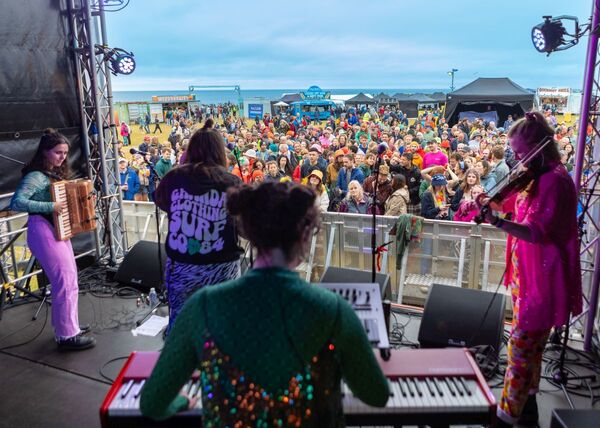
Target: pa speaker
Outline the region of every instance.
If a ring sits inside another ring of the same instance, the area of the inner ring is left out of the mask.
[[[321,279],[321,283],[372,283],[372,272],[348,268],[333,267],[329,266],[325,271]],[[382,273],[376,273],[376,282],[380,285],[381,296],[382,300],[391,300],[390,276]]]
[[[147,241],[138,241],[130,250],[127,254],[119,267],[115,277],[116,281],[125,286],[129,286],[143,290],[148,290],[153,287],[158,288],[161,282],[161,272],[164,272],[164,268],[166,260],[166,253],[163,245],[161,243],[161,263],[158,262],[158,246],[157,242]]]
[[[418,339],[421,346],[425,348],[462,347],[470,347],[480,345],[490,345],[495,351],[499,352],[504,330],[503,326],[505,306],[505,295],[463,288],[433,284],[428,295],[419,331]]]

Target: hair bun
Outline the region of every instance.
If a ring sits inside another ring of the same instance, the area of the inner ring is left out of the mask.
[[[254,198],[254,188],[246,184],[230,188],[227,193],[227,209],[231,215],[240,215],[246,209],[253,206],[252,202]]]
[[[534,112],[526,112],[525,114],[525,118],[529,121],[534,121],[536,120],[536,116]]]
[[[205,121],[205,122],[202,128],[204,130],[212,129],[213,125],[214,127],[214,123],[213,119],[209,118]]]
[[[290,193],[289,201],[289,205],[293,211],[298,212],[304,213],[311,205],[314,205],[316,196],[314,191],[308,187],[302,186],[293,186]]]

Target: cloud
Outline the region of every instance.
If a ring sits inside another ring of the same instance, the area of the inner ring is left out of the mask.
[[[471,0],[442,1],[432,0],[426,6],[415,0],[380,0],[366,4],[351,0],[306,1],[301,4],[289,4],[272,1],[251,2],[232,0],[225,6],[182,0],[175,2],[136,0],[123,12],[109,15],[109,38],[114,44],[135,51],[138,67],[134,76],[114,78],[114,89],[185,89],[190,83],[211,84],[240,84],[247,88],[303,88],[315,83],[327,88],[433,88],[450,86],[446,70],[458,68],[456,86],[465,84],[477,77],[508,76],[524,86],[533,87],[553,83],[578,87],[585,51],[582,46],[546,58],[533,50],[529,36],[531,26],[539,21],[544,13],[579,14],[582,21],[589,12],[588,7],[551,0],[542,3],[507,0],[500,9],[481,8],[481,1]]]

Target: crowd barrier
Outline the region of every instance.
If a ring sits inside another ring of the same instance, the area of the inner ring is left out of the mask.
[[[493,226],[437,220],[424,220],[421,241],[410,243],[398,261],[395,235],[390,234],[396,222],[396,217],[378,216],[376,230],[378,246],[387,243],[386,251],[381,253],[380,262],[381,271],[390,274],[394,301],[419,305],[423,303],[432,283],[495,291],[504,273],[506,240],[506,234]],[[320,230],[313,238],[307,260],[298,269],[307,280],[317,281],[328,266],[356,268],[371,271],[371,245],[372,217],[368,215],[333,213],[322,213]],[[149,202],[123,201],[123,210],[128,241],[131,245],[140,240],[157,240],[154,203]],[[166,238],[168,225],[166,214],[159,212],[159,225],[163,242]]]
[[[391,233],[396,221],[396,217],[378,216],[376,229],[377,245],[389,243],[380,257],[380,271],[390,274],[393,299],[397,302],[422,305],[432,283],[495,291],[503,276],[506,239],[505,233],[489,225],[434,220],[424,220],[421,240],[409,243],[402,257],[398,257],[395,237]],[[330,266],[354,268],[371,271],[371,245],[372,217],[367,215],[332,213],[322,213],[320,230],[313,238],[307,260],[298,269],[306,280],[318,281],[325,269]],[[0,218],[0,247],[6,249],[1,255],[3,282],[7,284],[19,284],[38,273],[28,266],[30,255],[26,242],[26,214],[18,214]],[[128,242],[131,247],[140,240],[157,241],[156,229],[155,206],[152,202],[123,201],[123,212]],[[166,214],[159,211],[159,226],[163,243],[167,236],[168,224]],[[6,244],[16,237],[15,241],[6,248]]]

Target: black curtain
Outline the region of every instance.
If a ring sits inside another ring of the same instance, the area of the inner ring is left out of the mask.
[[[77,96],[75,71],[72,52],[69,48],[69,36],[67,19],[64,15],[64,1],[56,0],[3,1],[0,16],[0,28],[3,28],[0,46],[0,154],[25,162],[29,161],[36,149],[43,130],[48,127],[55,128],[67,136],[71,143],[70,161],[73,170],[82,170],[84,161],[81,151],[79,101]],[[13,192],[21,176],[21,166],[0,158],[0,194]]]

